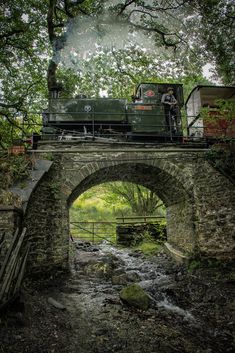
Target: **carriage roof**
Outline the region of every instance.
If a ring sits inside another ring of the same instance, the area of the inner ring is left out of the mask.
[[[201,106],[203,106],[210,105],[208,106],[214,105],[216,100],[218,99],[233,100],[235,101],[235,87],[233,86],[222,86],[202,85],[198,85],[192,90],[187,99],[185,104],[188,105],[192,99],[194,99],[195,95],[200,95],[200,102]]]

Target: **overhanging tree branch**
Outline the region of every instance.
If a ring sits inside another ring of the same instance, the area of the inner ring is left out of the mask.
[[[126,0],[126,2],[122,5],[120,5],[120,10],[117,16],[119,16],[123,14],[127,7],[128,7],[132,4],[136,2],[136,0]]]
[[[0,39],[8,38],[21,33],[25,33],[27,30],[27,28],[24,29],[20,28],[16,28],[14,29],[13,29],[8,32],[1,34],[0,35]]]
[[[161,30],[158,28],[151,27],[147,27],[137,24],[135,24],[132,22],[129,23],[135,28],[139,30],[145,31],[148,32],[157,33],[161,38],[164,45],[168,47],[172,47],[176,48],[177,45],[180,44],[180,41],[177,41],[173,42],[169,41],[166,37],[174,36],[176,34],[174,33],[166,33]]]

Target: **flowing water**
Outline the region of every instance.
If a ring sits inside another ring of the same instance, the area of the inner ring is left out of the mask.
[[[234,313],[235,309],[234,292],[234,271],[226,272],[224,268],[210,270],[205,268],[190,272],[184,266],[177,266],[162,252],[148,258],[139,252],[128,249],[120,249],[105,243],[97,247],[82,243],[77,243],[71,263],[72,272],[70,276],[52,278],[46,282],[43,278],[25,293],[23,311],[9,311],[6,321],[0,318],[0,353],[133,353],[228,353],[234,351]],[[120,298],[120,290],[132,283],[138,283],[149,297],[151,302],[148,310],[141,310],[123,303]],[[58,309],[58,306],[51,305],[57,301],[61,309],[64,305],[65,310]]]
[[[232,352],[232,330],[233,319],[219,307],[218,301],[219,295],[224,296],[210,283],[202,283],[192,276],[190,277],[183,268],[174,266],[171,261],[163,252],[156,256],[147,258],[137,252],[132,252],[126,249],[120,249],[105,243],[97,249],[80,247],[76,250],[72,276],[57,298],[67,307],[71,318],[73,335],[70,351],[78,353],[109,353],[113,352],[126,353],[138,352],[145,353],[161,353],[182,352],[195,353]],[[122,303],[119,296],[120,290],[128,284],[136,282],[144,289],[151,299],[151,305],[148,310],[144,311],[129,307]]]

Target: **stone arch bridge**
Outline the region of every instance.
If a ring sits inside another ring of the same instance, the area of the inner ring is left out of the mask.
[[[191,257],[197,255],[208,258],[230,259],[234,256],[235,202],[235,188],[231,181],[211,166],[206,157],[207,150],[195,150],[166,147],[162,148],[136,144],[106,144],[92,142],[84,143],[55,142],[50,144],[44,142],[39,145],[39,149],[34,152],[35,158],[50,159],[52,163],[49,169],[37,184],[28,201],[24,219],[32,245],[31,250],[32,267],[41,271],[67,268],[68,262],[69,238],[69,207],[78,196],[91,187],[103,182],[116,181],[127,181],[140,184],[154,191],[159,196],[166,206],[167,210],[167,247],[172,253],[182,257]]]

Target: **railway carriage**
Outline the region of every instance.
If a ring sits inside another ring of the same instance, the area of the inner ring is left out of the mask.
[[[220,101],[230,102],[235,105],[235,87],[219,86],[211,86],[199,85],[192,90],[186,102],[186,111],[188,127],[188,137],[192,139],[204,139],[211,140],[225,138],[235,138],[235,107],[234,110],[234,115],[224,109],[222,113],[220,107]]]

